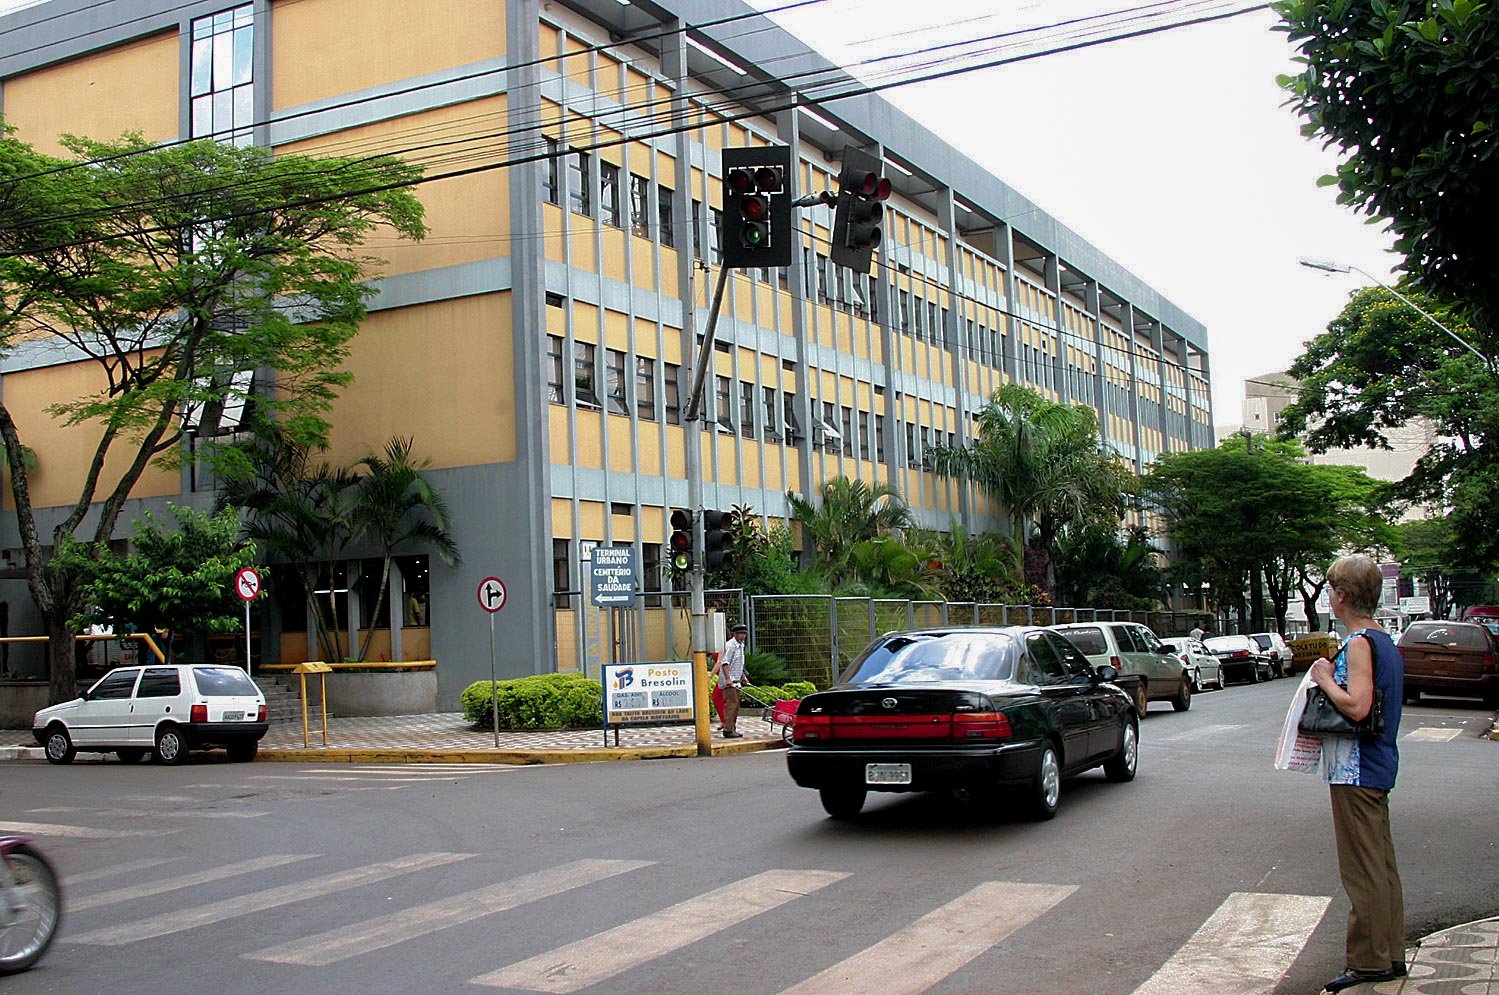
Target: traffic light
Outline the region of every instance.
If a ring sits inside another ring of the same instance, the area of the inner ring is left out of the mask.
[[[694,555],[693,517],[690,511],[679,509],[672,511],[670,523],[673,530],[669,538],[669,562],[673,570],[680,572],[687,572],[693,569]]]
[[[873,251],[881,243],[884,203],[891,194],[891,181],[882,175],[883,166],[879,159],[853,146],[847,146],[843,153],[843,167],[840,173],[830,257],[834,263],[864,274],[870,271]]]
[[[706,572],[727,568],[732,563],[733,553],[731,546],[732,530],[731,513],[715,510],[703,510],[704,536],[704,559]]]
[[[734,269],[781,267],[792,265],[792,240],[790,181],[790,150],[788,146],[766,146],[751,148],[725,148],[721,154],[724,173],[720,239],[724,267]]]

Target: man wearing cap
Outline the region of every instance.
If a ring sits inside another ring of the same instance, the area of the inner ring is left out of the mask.
[[[745,678],[745,655],[744,646],[748,630],[746,624],[740,623],[731,627],[731,635],[724,650],[713,669],[712,674],[718,677],[718,686],[723,692],[724,699],[722,723],[722,735],[726,738],[741,738],[743,734],[738,732],[736,728],[741,698],[739,689]]]

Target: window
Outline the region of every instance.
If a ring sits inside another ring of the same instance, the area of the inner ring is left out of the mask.
[[[875,436],[876,452],[876,460],[881,463],[886,462],[886,425],[885,416],[877,414],[875,420],[876,432]]]
[[[1045,633],[1037,631],[1029,634],[1026,638],[1026,661],[1022,671],[1022,680],[1035,685],[1055,685],[1065,681],[1067,675],[1063,664],[1055,648],[1047,639]]]
[[[917,426],[908,422],[905,426],[906,446],[906,458],[908,467],[917,468],[921,467],[920,451],[917,445]]]
[[[211,137],[239,146],[251,145],[254,113],[253,49],[253,8],[249,4],[196,19],[192,22],[190,98],[192,137]]]
[[[845,406],[841,408],[841,420],[840,424],[842,435],[842,450],[844,454],[852,456],[856,454],[853,415],[851,408]]]
[[[564,299],[562,295],[552,292],[545,293],[545,302],[547,307],[555,307],[560,309],[564,307]]]
[[[563,381],[564,372],[563,359],[563,341],[561,337],[553,335],[547,335],[547,398],[550,403],[565,404]]]
[[[691,202],[691,217],[693,256],[696,259],[702,259],[702,202],[694,198]]]
[[[934,441],[934,436],[929,434],[929,429],[925,426],[921,426],[918,431],[918,436],[921,455],[917,465],[926,468],[930,465],[929,451]]]
[[[199,693],[207,697],[226,697],[253,696],[259,694],[259,689],[243,671],[237,668],[221,667],[194,667],[192,673]]]
[[[777,390],[773,387],[764,387],[762,415],[765,436],[766,440],[779,440],[779,406],[777,400]]]
[[[731,401],[731,390],[729,377],[714,375],[716,400],[717,424],[731,434],[734,428]]]
[[[756,393],[756,387],[753,383],[740,382],[740,434],[747,438],[755,438],[754,421],[754,413]]]
[[[136,693],[137,698],[156,697],[175,697],[181,693],[179,673],[175,667],[158,667],[145,670]]]
[[[595,346],[589,343],[575,342],[573,350],[574,354],[574,390],[576,403],[581,406],[597,407],[600,401],[596,392],[595,371]]]
[[[641,553],[642,590],[647,593],[646,607],[660,607],[663,601],[659,596],[651,597],[649,592],[662,592],[662,543],[641,543]]]
[[[817,280],[817,291],[819,299],[828,302],[830,293],[829,280],[829,271],[830,267],[829,260],[818,253],[815,257],[815,264]]]
[[[552,539],[552,558],[554,605],[558,608],[567,608],[569,600],[565,593],[571,591],[570,568],[570,542],[566,539]]]
[[[665,422],[670,425],[677,425],[681,424],[680,411],[680,374],[681,368],[678,364],[664,363],[663,368]]]
[[[710,210],[709,241],[711,260],[715,265],[721,264],[723,258],[721,245],[722,211],[716,208]]]
[[[650,238],[649,194],[650,182],[644,177],[632,173],[630,180],[631,225],[633,234],[643,238]]]
[[[909,332],[911,328],[910,305],[910,295],[908,291],[902,290],[899,293],[899,329],[904,332]]]
[[[668,247],[675,247],[673,204],[673,189],[662,186],[658,189],[658,212],[659,230],[658,235],[661,245]]]
[[[577,214],[592,218],[592,206],[590,196],[589,177],[590,153],[579,150],[573,150],[568,157],[568,192],[570,209]]]
[[[872,277],[868,279],[866,300],[868,316],[871,321],[878,322],[880,318],[880,299],[882,295],[881,285],[878,280]]]
[[[860,410],[859,415],[859,454],[863,460],[871,459],[872,438],[871,427],[871,412]]]
[[[843,450],[843,438],[837,426],[837,407],[834,402],[822,402],[822,410],[821,427],[823,431],[824,452],[835,454]]]
[[[402,627],[430,627],[430,581],[428,557],[424,554],[397,557],[395,562],[398,569],[402,587],[401,592],[404,599],[402,606]]]
[[[803,436],[799,421],[796,414],[793,394],[788,391],[783,396],[784,423],[786,427],[786,436],[789,441],[799,441]]]
[[[625,353],[619,350],[607,349],[606,354],[606,397],[608,410],[613,413],[628,414],[628,404],[626,394]]]
[[[545,202],[560,206],[560,176],[559,161],[561,154],[561,146],[558,140],[548,137],[544,138],[547,157],[543,165],[543,193]]]
[[[655,373],[656,362],[653,358],[636,357],[636,404],[639,419],[647,421],[655,421],[657,417],[656,408]]]
[[[600,200],[601,218],[605,223],[615,227],[623,227],[623,221],[620,196],[620,167],[601,160],[599,167],[600,175]]]
[[[126,699],[130,697],[137,679],[141,672],[138,668],[113,672],[107,675],[90,689],[88,696],[89,700],[103,700]]]

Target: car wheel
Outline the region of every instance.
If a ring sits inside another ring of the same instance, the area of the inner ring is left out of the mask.
[[[1252,660],[1248,668],[1248,683],[1253,684],[1257,684],[1260,678],[1259,673],[1259,665]]]
[[[852,819],[861,812],[867,793],[865,788],[823,787],[819,791],[820,800],[827,814],[835,819],[843,820]]]
[[[1173,710],[1180,712],[1186,711],[1191,707],[1192,691],[1192,685],[1186,676],[1183,676],[1177,694],[1172,700]]]
[[[1032,783],[1027,790],[1026,807],[1031,818],[1041,822],[1054,817],[1058,809],[1061,785],[1060,762],[1054,746],[1048,743],[1044,745]]]
[[[229,760],[235,763],[252,762],[258,753],[258,740],[244,740],[228,744],[226,748]]]
[[[126,764],[132,764],[139,763],[146,755],[148,751],[144,748],[133,747],[135,748],[122,748],[116,751],[117,755],[122,762]]]
[[[45,743],[45,754],[48,761],[55,764],[67,764],[72,762],[76,755],[76,750],[66,729],[60,725],[55,725],[49,729]]]
[[[1190,681],[1191,689],[1195,692],[1201,690],[1201,674],[1200,669],[1194,669],[1190,676]]]
[[[156,740],[156,757],[162,764],[177,765],[185,762],[190,748],[186,735],[179,727],[172,725],[164,726],[158,733]]]
[[[1146,680],[1142,677],[1137,683],[1133,694],[1135,707],[1137,714],[1143,718],[1147,712],[1148,706],[1148,690]]]
[[[1138,728],[1134,722],[1126,721],[1122,729],[1120,747],[1114,756],[1105,762],[1103,768],[1106,778],[1113,782],[1125,782],[1133,780],[1136,774],[1138,763]]]

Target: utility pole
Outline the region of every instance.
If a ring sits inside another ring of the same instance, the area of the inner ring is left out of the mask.
[[[1252,632],[1264,631],[1266,627],[1264,622],[1262,572],[1260,561],[1257,554],[1251,565],[1250,590],[1251,601],[1250,626]],[[1253,456],[1255,452],[1254,445],[1254,433],[1246,427],[1239,432],[1245,437],[1246,455]]]

